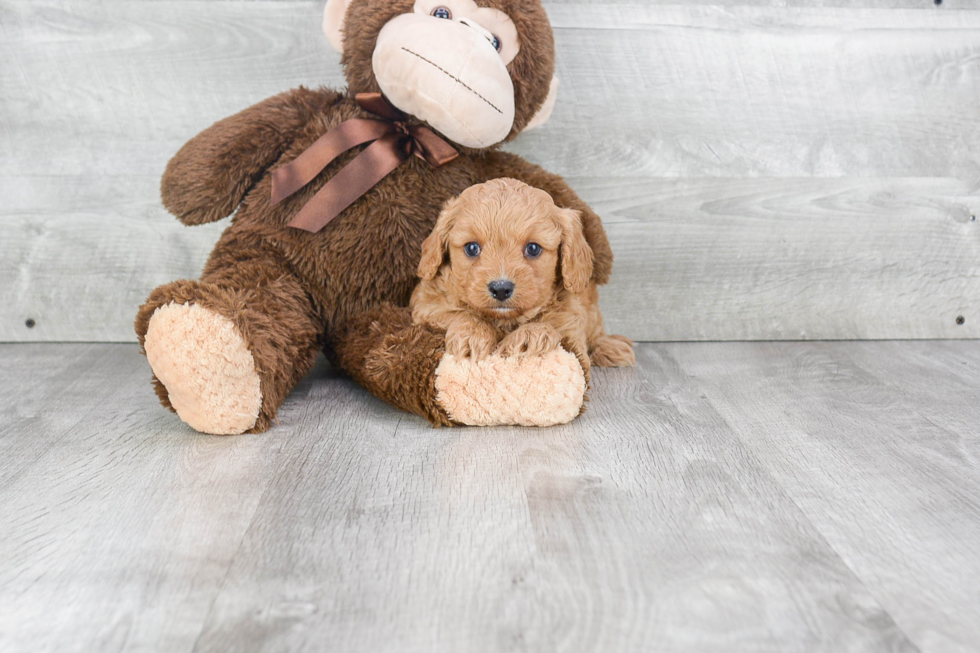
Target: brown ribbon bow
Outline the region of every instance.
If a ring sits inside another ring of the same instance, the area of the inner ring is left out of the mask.
[[[456,158],[459,152],[426,126],[406,124],[408,116],[389,103],[380,93],[358,93],[355,97],[358,104],[368,112],[381,116],[384,120],[354,118],[345,121],[322,136],[294,160],[274,171],[272,177],[272,207],[308,184],[336,157],[354,147],[370,141],[375,141],[335,175],[308,201],[291,221],[288,226],[315,233],[413,154],[434,167],[438,167]]]

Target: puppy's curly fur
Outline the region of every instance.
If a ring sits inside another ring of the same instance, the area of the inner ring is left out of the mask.
[[[632,342],[624,336],[606,334],[599,308],[596,282],[591,281],[594,255],[584,236],[579,212],[557,207],[548,193],[513,179],[502,178],[472,186],[445,204],[432,233],[424,240],[418,274],[422,279],[411,297],[412,321],[446,330],[446,353],[478,360],[494,353],[504,357],[542,354],[561,346],[576,355],[588,379],[591,366],[623,366],[636,365]]]

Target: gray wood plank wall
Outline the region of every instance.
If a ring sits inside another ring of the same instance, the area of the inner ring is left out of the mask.
[[[608,327],[642,340],[737,339],[935,338],[980,337],[980,76],[980,0],[916,0],[720,0],[688,3],[548,2],[557,40],[561,98],[549,125],[519,138],[510,148],[568,178],[603,217],[618,257],[613,283],[603,291]],[[191,229],[181,226],[159,205],[158,182],[167,160],[186,140],[208,125],[269,95],[300,84],[344,86],[338,58],[319,32],[321,1],[0,0],[0,341],[130,341],[135,310],[152,288],[171,279],[196,276],[224,223]]]

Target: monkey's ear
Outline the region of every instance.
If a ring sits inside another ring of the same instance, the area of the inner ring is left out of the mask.
[[[351,0],[327,0],[324,10],[322,29],[328,40],[337,52],[343,53],[343,30],[346,12]]]
[[[443,263],[449,244],[449,234],[455,221],[458,198],[453,198],[446,203],[431,234],[423,241],[421,258],[418,266],[417,273],[422,280],[431,280],[436,276]]]
[[[550,117],[555,105],[559,83],[558,77],[553,77],[550,83],[549,92],[544,102],[541,107],[524,128],[524,130],[530,130],[542,126]]]
[[[582,226],[581,214],[577,210],[562,208],[556,208],[556,219],[561,229],[562,235],[560,255],[560,262],[562,278],[564,287],[571,292],[577,294],[585,291],[592,276],[594,260],[593,252],[585,239]]]

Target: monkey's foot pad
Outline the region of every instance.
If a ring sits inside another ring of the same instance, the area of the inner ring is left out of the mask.
[[[437,399],[453,421],[472,426],[514,425],[529,426],[549,426],[569,422],[579,415],[584,404],[586,384],[582,368],[575,356],[562,348],[540,356],[490,357],[475,362],[468,358],[458,359],[448,354],[444,356],[436,372]]]
[[[157,379],[166,387],[171,404],[181,419],[197,431],[213,434],[240,434],[253,427],[258,417],[262,398],[259,379],[252,355],[231,320],[201,306],[171,303],[156,310],[150,321],[144,344],[147,359]]]

